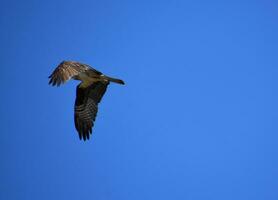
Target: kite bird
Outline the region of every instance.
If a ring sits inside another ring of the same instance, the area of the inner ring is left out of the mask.
[[[49,77],[50,78],[49,83],[53,86],[59,86],[69,80],[72,79],[81,81],[81,83],[77,86],[76,91],[76,97],[74,109],[74,120],[76,129],[79,135],[79,138],[84,140],[89,139],[89,135],[92,134],[92,130],[97,113],[98,109],[98,104],[101,100],[110,82],[112,82],[124,85],[124,83],[122,80],[110,77],[105,75],[86,64],[81,63],[72,61],[62,61]]]

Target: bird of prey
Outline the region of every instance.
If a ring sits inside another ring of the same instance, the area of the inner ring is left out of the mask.
[[[81,81],[81,83],[77,86],[76,91],[76,97],[74,109],[74,117],[75,127],[79,135],[80,140],[84,140],[89,139],[90,135],[92,131],[98,110],[98,104],[101,100],[110,82],[116,83],[124,85],[124,81],[114,78],[105,75],[89,66],[89,65],[73,61],[62,61],[52,73],[49,77],[49,83],[53,86],[59,86],[69,80],[72,79]]]

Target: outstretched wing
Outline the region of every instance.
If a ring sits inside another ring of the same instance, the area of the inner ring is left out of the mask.
[[[57,85],[58,86],[63,83],[64,83],[75,76],[79,75],[80,73],[88,71],[92,71],[97,74],[102,74],[96,70],[92,68],[88,65],[77,62],[71,61],[63,61],[63,62],[58,65],[58,66],[49,77],[50,79],[49,84],[52,84],[53,86]]]
[[[89,135],[92,133],[92,129],[94,125],[94,123],[98,110],[98,104],[101,100],[109,84],[109,82],[99,82],[92,83],[89,87],[85,88],[80,87],[80,85],[77,86],[76,94],[74,118],[76,130],[77,130],[79,134],[79,138],[84,140],[89,139]]]

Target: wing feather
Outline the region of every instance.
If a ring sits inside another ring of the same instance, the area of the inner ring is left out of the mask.
[[[50,78],[49,83],[50,84],[59,86],[69,80],[75,76],[79,75],[80,73],[88,71],[92,71],[97,74],[101,74],[100,72],[92,68],[88,65],[77,62],[71,61],[63,61],[63,62],[59,64],[49,77]]]
[[[80,85],[77,86],[76,94],[75,109],[74,119],[75,123],[76,130],[77,130],[79,134],[79,138],[84,140],[89,139],[89,135],[92,133],[92,129],[94,125],[94,122],[96,118],[98,110],[98,104],[101,100],[106,91],[107,87],[109,84],[109,82],[100,82],[100,81],[90,85],[89,87],[85,88],[80,87]]]

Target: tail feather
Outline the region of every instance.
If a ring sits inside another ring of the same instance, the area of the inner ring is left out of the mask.
[[[123,80],[115,78],[109,77],[110,76],[103,75],[103,77],[109,81],[120,84],[124,85],[125,84]]]

